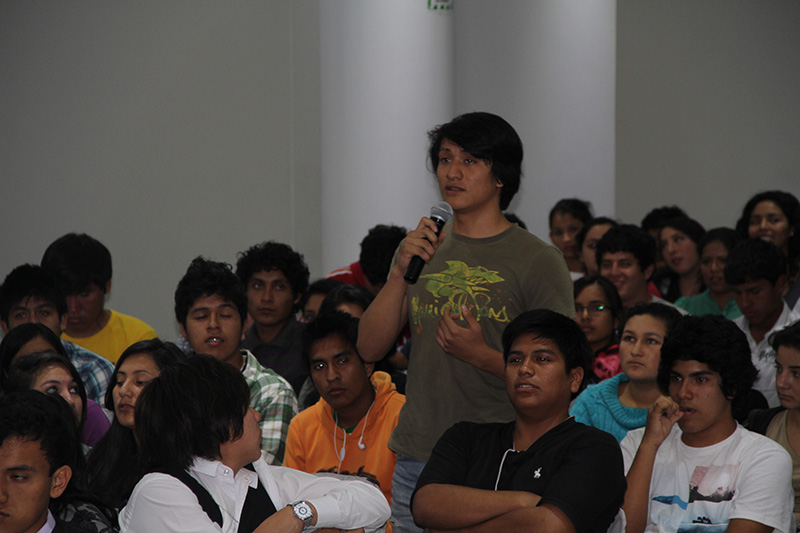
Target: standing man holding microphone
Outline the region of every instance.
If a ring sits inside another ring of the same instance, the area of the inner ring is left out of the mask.
[[[426,217],[406,237],[397,252],[386,283],[360,321],[358,350],[365,362],[377,361],[387,352],[408,319],[413,337],[405,404],[388,446],[397,453],[392,495],[392,521],[395,532],[422,531],[414,524],[408,504],[418,477],[440,435],[457,421],[504,422],[514,420],[514,412],[506,394],[500,338],[504,327],[525,310],[547,308],[571,317],[574,313],[572,285],[564,258],[557,249],[505,219],[503,213],[520,186],[523,147],[515,129],[499,116],[477,112],[461,115],[429,132],[429,156],[444,201],[452,207],[453,217],[439,233],[436,221]],[[409,266],[415,256],[425,262],[417,283]]]

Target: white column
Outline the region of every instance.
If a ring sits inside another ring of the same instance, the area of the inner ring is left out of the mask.
[[[339,0],[320,2],[321,68],[322,267],[324,272],[357,260],[360,241],[370,228],[379,223],[393,223],[412,229],[420,217],[428,214],[431,205],[440,200],[435,181],[426,164],[427,131],[437,124],[450,120],[454,113],[453,12],[430,9],[426,0]]]

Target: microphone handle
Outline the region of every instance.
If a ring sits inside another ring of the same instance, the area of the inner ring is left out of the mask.
[[[417,282],[425,263],[423,259],[418,256],[413,256],[404,275],[404,279],[407,283],[412,285]],[[432,219],[436,224],[437,228],[436,232],[437,238],[446,222],[442,218],[436,217],[432,217]]]

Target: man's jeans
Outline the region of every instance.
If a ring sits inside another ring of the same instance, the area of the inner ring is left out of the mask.
[[[422,533],[422,529],[415,525],[410,508],[410,499],[425,463],[399,454],[396,457],[396,464],[393,476],[392,487],[391,522],[394,533]]]

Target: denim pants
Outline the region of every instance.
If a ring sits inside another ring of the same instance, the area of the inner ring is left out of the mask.
[[[423,530],[415,525],[410,508],[410,499],[425,463],[402,455],[397,454],[392,484],[391,522],[394,533],[422,533]]]

